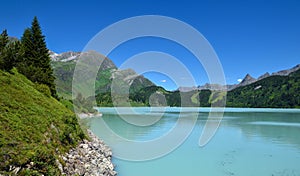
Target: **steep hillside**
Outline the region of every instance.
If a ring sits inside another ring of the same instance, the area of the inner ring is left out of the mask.
[[[10,73],[0,71],[0,149],[0,174],[17,175],[59,175],[60,172],[56,163],[59,155],[67,151],[85,137],[85,136],[78,123],[76,115],[55,99],[47,95],[47,89],[33,83],[14,70]]]
[[[99,61],[100,61],[104,60],[98,72],[97,78],[95,82],[98,91],[105,89],[110,82],[111,72],[111,71],[116,69],[116,67],[114,63],[108,58],[103,56],[98,53],[91,51],[85,53],[75,52],[68,52],[60,54],[58,54],[51,52],[50,55],[52,60],[52,64],[54,72],[54,76],[56,77],[55,83],[56,82],[57,91],[58,95],[67,99],[72,99],[72,86],[73,76],[76,64],[79,58],[84,59],[89,56],[95,57],[99,59]]]
[[[135,92],[142,88],[155,85],[151,81],[138,74],[132,69],[118,70],[114,63],[108,58],[94,51],[89,51],[85,53],[75,52],[69,52],[58,54],[51,52],[50,53],[52,60],[52,65],[54,70],[54,74],[56,78],[57,91],[59,96],[63,97],[67,99],[72,99],[71,94],[72,96],[72,83],[74,71],[76,65],[79,58],[82,59],[88,59],[88,57],[95,57],[99,59],[99,61],[103,60],[103,61],[97,75],[96,80],[89,80],[91,81],[95,81],[95,88],[96,94],[105,94],[111,90],[112,79],[116,78],[121,80],[120,84],[121,83],[130,86],[130,92]],[[90,68],[92,66],[87,65],[86,68]]]

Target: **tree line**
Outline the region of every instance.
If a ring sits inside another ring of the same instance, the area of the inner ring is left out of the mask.
[[[6,29],[1,33],[0,38],[0,69],[5,71],[9,71],[15,67],[18,71],[18,72],[26,76],[30,80],[35,83],[39,85],[46,85],[49,89],[53,97],[57,98],[55,83],[54,84],[55,79],[51,65],[51,61],[48,48],[46,47],[45,37],[42,33],[42,31],[39,23],[37,17],[34,17],[30,28],[26,28],[20,40],[14,40],[9,37]]]
[[[260,108],[300,108],[300,69],[286,76],[274,75],[245,86],[239,87],[227,92],[226,101],[226,107]],[[157,100],[155,105],[162,106],[170,106],[179,107],[183,106],[192,107],[211,107],[211,105],[217,106],[224,101],[225,92],[220,91],[202,90],[194,90],[189,92],[171,91],[166,91],[163,87],[155,86],[149,86],[151,87],[146,87],[134,92],[130,92],[128,101],[133,106],[151,106],[150,99],[160,91],[163,100],[165,98],[166,102],[160,101],[160,98],[156,98]],[[114,102],[118,104],[118,99],[113,99],[110,92],[102,92],[96,95],[97,106],[114,106]]]

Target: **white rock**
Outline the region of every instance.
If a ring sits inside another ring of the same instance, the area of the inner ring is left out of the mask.
[[[80,146],[84,149],[87,149],[88,148],[88,144],[83,144]]]
[[[13,172],[16,176],[17,174],[21,168],[22,167],[16,167],[13,171]]]
[[[90,167],[90,165],[89,164],[85,164],[84,166],[86,169]]]

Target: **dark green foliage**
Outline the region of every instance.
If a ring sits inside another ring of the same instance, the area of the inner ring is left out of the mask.
[[[235,89],[229,92],[227,98],[227,106],[232,107],[261,107],[284,108],[300,108],[300,70],[297,71],[292,73],[288,76],[272,76],[249,85]]]
[[[24,59],[25,57],[24,61],[26,64],[27,65],[32,65],[34,64],[34,60],[33,57],[34,57],[32,52],[33,48],[32,33],[30,28],[26,28],[24,32],[22,38],[21,36],[22,49],[24,53],[23,54]]]
[[[97,94],[96,97],[97,106],[102,107],[112,107],[114,106],[112,100],[111,96],[111,92],[109,91],[110,92],[101,93]]]
[[[260,108],[264,107],[269,108],[300,108],[300,69],[287,76],[271,76],[249,85],[237,88],[231,91],[227,92],[227,97],[225,92],[205,90],[185,92],[173,91],[167,91],[163,88],[158,86],[151,86],[142,88],[135,92],[131,92],[129,95],[129,101],[132,106],[150,106],[149,100],[151,96],[158,92],[160,92],[165,98],[168,106],[175,106],[179,107],[181,106],[206,107],[215,106],[213,107],[223,106],[225,100],[226,100],[226,107],[251,107]],[[101,93],[96,96],[96,99],[98,106],[114,106],[112,101],[110,91],[105,93]]]
[[[157,86],[147,86],[149,87],[140,88],[139,90],[133,91],[129,95],[129,101],[132,106],[174,106],[181,107],[179,106],[192,107],[199,107],[199,103],[204,106],[210,106],[209,100],[211,92],[207,90],[208,91],[193,91],[189,92],[169,91],[165,90],[163,87]],[[104,93],[100,93],[96,95],[97,106],[114,106],[111,95],[111,92],[106,92]],[[152,98],[152,102],[148,101]]]
[[[150,104],[149,100],[153,97],[152,101],[155,100],[155,96],[157,100],[156,106],[157,105],[163,106],[192,107],[199,107],[200,102],[202,107],[203,106],[210,106],[209,99],[211,92],[207,90],[203,91],[192,91],[188,92],[170,91],[165,90],[163,87],[157,86],[147,86],[149,87],[142,88],[139,90],[135,92],[131,92],[129,95],[129,100],[130,98],[131,105],[136,105],[140,106],[142,105],[146,106],[150,106]],[[110,96],[110,94],[98,94],[96,99],[99,106],[105,106],[105,102],[106,103],[110,105],[112,104]],[[165,98],[165,102],[161,100]],[[158,97],[157,94],[161,94]]]
[[[22,167],[17,175],[59,175],[60,172],[55,162],[59,155],[66,152],[84,138],[85,136],[78,123],[76,115],[55,99],[51,97],[46,96],[36,89],[36,85],[13,69],[11,73],[0,71],[0,153],[0,174],[7,175],[13,174],[9,170],[9,166]],[[25,169],[31,162],[34,163],[30,170]]]
[[[154,98],[153,100],[157,101],[156,103],[154,102],[155,105],[152,104],[151,106],[169,106],[182,107],[180,106],[187,107],[200,107],[198,106],[206,107],[211,105],[210,101],[211,91],[207,90],[197,91],[184,92],[174,91],[166,91],[163,87],[157,86],[150,86],[142,88],[135,92],[131,92],[129,95],[129,101],[132,106],[150,106],[150,97]],[[111,95],[110,91],[105,93],[100,93],[96,95],[97,105],[101,107],[110,106],[114,106]],[[165,101],[161,100],[165,99]],[[160,96],[157,95],[160,94]]]
[[[168,92],[163,88],[158,86],[151,86],[143,88],[138,91],[134,92],[129,95],[129,97],[132,101],[139,102],[140,102],[148,106],[150,105],[149,102],[150,96],[154,94],[156,92],[160,92],[164,93]]]
[[[49,51],[46,46],[45,38],[42,34],[41,28],[37,19],[37,17],[34,17],[31,28],[25,30],[21,39],[22,45],[23,56],[23,60],[22,64],[18,65],[19,71],[32,81],[41,84],[46,84],[50,89],[52,97],[57,97],[55,85],[54,81],[55,79],[53,75],[53,71],[50,62],[51,62],[49,54]]]
[[[3,31],[0,36],[0,52],[1,54],[4,48],[5,48],[9,41],[8,38],[7,30],[6,29],[4,30]]]
[[[6,46],[2,51],[0,57],[0,66],[2,70],[8,71],[12,69],[13,67],[17,67],[17,65],[21,63],[22,55],[21,43],[19,41],[15,41],[7,44]]]
[[[211,92],[210,90],[201,90],[199,94],[200,104],[201,107],[210,107],[211,105],[210,100],[209,102],[210,98]]]
[[[166,95],[168,105],[174,107],[179,107],[181,106],[181,102],[180,93],[179,91],[176,91],[172,92]]]
[[[9,38],[6,30],[4,30],[0,36],[0,69],[8,71],[15,67],[20,60],[22,55],[21,46],[20,42],[19,41],[15,41],[9,42]]]

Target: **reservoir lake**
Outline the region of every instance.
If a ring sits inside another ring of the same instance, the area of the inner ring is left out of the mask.
[[[199,147],[199,140],[205,125],[208,120],[216,120],[208,117],[211,108],[174,108],[170,107],[162,108],[156,108],[141,107],[137,108],[129,108],[131,111],[122,110],[121,112],[113,108],[97,108],[103,114],[102,117],[94,117],[86,119],[88,127],[98,136],[112,148],[113,154],[115,150],[114,145],[122,146],[122,141],[113,141],[120,140],[103,132],[104,127],[102,122],[116,134],[123,138],[133,141],[153,141],[173,131],[179,118],[183,118],[189,129],[189,123],[191,123],[191,132],[185,140],[173,150],[160,157],[143,161],[129,161],[123,158],[113,157],[113,162],[116,166],[116,170],[119,176],[198,176],[202,175],[221,176],[231,176],[235,175],[240,176],[300,176],[300,109],[278,109],[248,108],[226,108],[221,122],[215,134],[207,144],[203,146]],[[147,120],[154,118],[153,123],[141,126],[131,124],[122,119],[124,117],[139,121]],[[162,149],[164,144],[159,144],[153,147],[153,151]],[[193,119],[189,120],[191,116],[196,117],[195,125]],[[142,151],[152,153],[147,149],[141,149]],[[127,152],[124,146],[123,152]],[[181,128],[183,134],[185,129]]]

